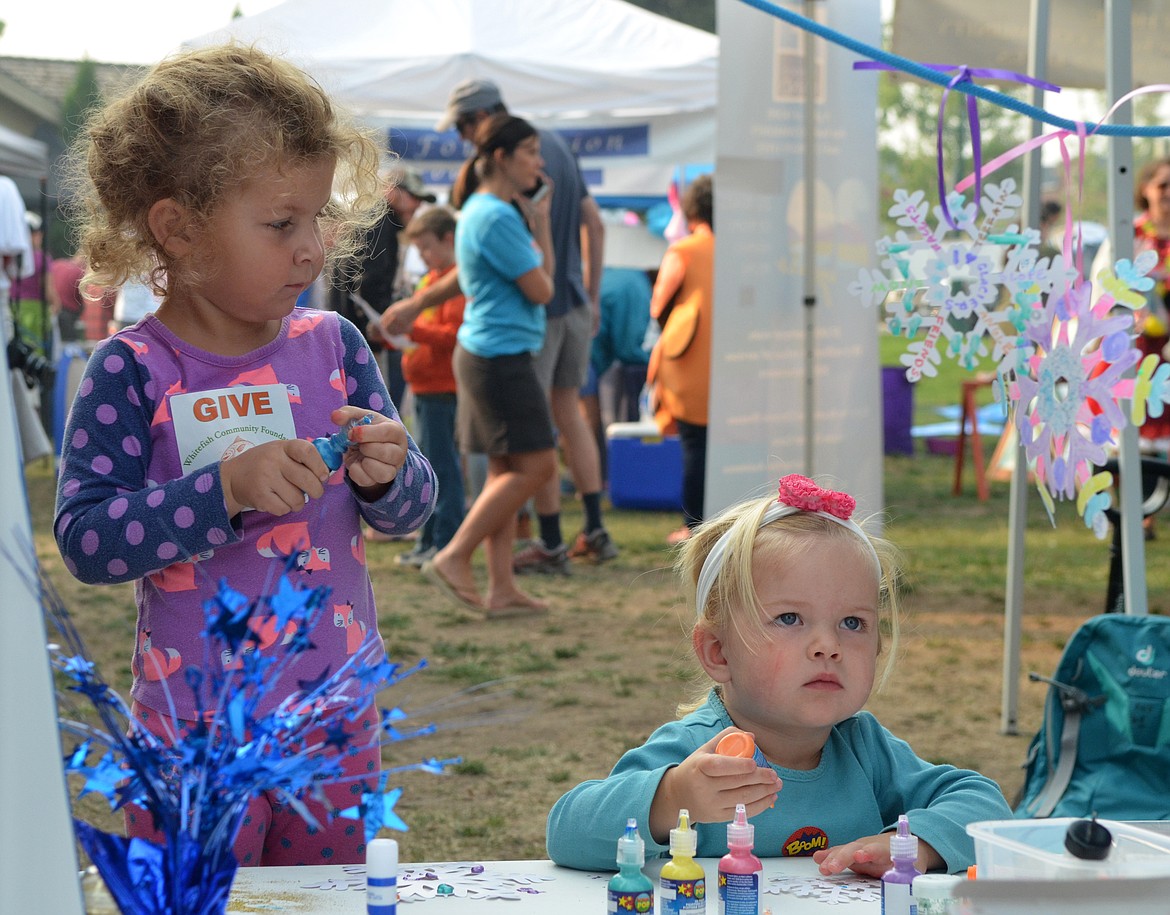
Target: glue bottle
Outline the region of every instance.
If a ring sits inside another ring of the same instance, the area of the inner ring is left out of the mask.
[[[684,808],[679,811],[678,826],[670,831],[669,845],[672,858],[660,870],[660,915],[678,915],[682,913],[704,913],[706,908],[705,899],[705,873],[703,867],[693,860],[697,847],[697,833],[689,824],[689,811]]]
[[[346,452],[354,443],[349,440],[349,432],[354,426],[371,424],[372,418],[369,414],[359,420],[348,423],[339,431],[331,435],[315,438],[312,443],[330,471],[335,471],[341,467]]]
[[[396,915],[398,897],[397,884],[398,858],[398,846],[395,840],[387,838],[375,838],[368,843],[366,857],[367,885],[367,915]]]
[[[610,915],[618,913],[636,913],[640,915],[654,915],[654,889],[652,881],[642,873],[641,869],[645,861],[645,844],[637,829],[636,818],[628,818],[625,832],[617,841],[617,864],[620,870],[608,882],[607,911]]]
[[[916,867],[918,848],[918,838],[910,833],[907,815],[903,814],[898,818],[897,831],[890,837],[890,849],[893,866],[883,874],[881,881],[882,899],[882,915],[917,915],[912,889],[913,879],[921,873]]]
[[[727,841],[729,853],[720,860],[718,872],[719,915],[759,915],[759,880],[763,864],[752,852],[754,841],[754,826],[748,823],[745,805],[737,803],[734,819],[727,825]]]

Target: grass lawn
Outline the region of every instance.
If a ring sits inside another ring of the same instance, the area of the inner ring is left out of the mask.
[[[442,726],[435,736],[387,749],[386,762],[461,755],[464,762],[444,777],[408,773],[399,811],[412,829],[400,837],[403,861],[543,857],[544,817],[557,796],[582,779],[602,777],[625,749],[642,741],[686,696],[691,675],[686,608],[672,576],[664,536],[678,524],[676,514],[610,510],[605,518],[622,555],[603,566],[575,565],[571,577],[526,580],[532,591],[554,603],[549,617],[533,622],[476,623],[450,607],[421,576],[392,562],[409,544],[370,544],[366,552],[379,605],[381,630],[393,659],[405,663],[427,657],[429,670],[391,689],[384,698]],[[1008,534],[1008,484],[993,482],[989,501],[978,501],[970,472],[958,497],[951,494],[955,458],[926,453],[920,442],[914,454],[884,459],[887,533],[907,557],[907,609],[902,650],[892,682],[869,705],[889,728],[912,743],[923,757],[980,769],[999,781],[1009,798],[1017,791],[1027,741],[1039,724],[1044,687],[1022,684],[1018,735],[1000,733],[1003,604]],[[1080,622],[1104,608],[1109,544],[1095,539],[1068,504],[1058,504],[1054,526],[1033,494],[1027,511],[1022,669],[1051,673],[1064,642]],[[48,466],[33,464],[27,474],[38,551],[107,677],[126,695],[135,618],[132,586],[85,587],[66,574],[50,535],[54,479]],[[936,378],[923,380],[914,391],[917,422],[936,422],[935,407],[957,402],[962,374],[948,362]],[[1149,593],[1151,609],[1163,613],[1170,602],[1170,567],[1153,559],[1164,545],[1150,543]],[[78,815],[116,829],[119,821],[89,797],[78,805]],[[571,535],[581,523],[578,504],[567,499],[564,530]],[[896,364],[900,341],[882,337],[883,364]]]

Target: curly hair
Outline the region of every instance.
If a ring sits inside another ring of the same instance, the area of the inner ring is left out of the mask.
[[[763,632],[759,598],[753,583],[753,568],[760,550],[766,551],[767,568],[775,570],[797,561],[815,538],[854,546],[859,554],[869,558],[869,549],[856,533],[815,512],[798,512],[759,526],[775,495],[738,504],[700,525],[681,546],[675,560],[674,569],[687,597],[695,626],[720,631],[733,627],[747,645],[758,644]],[[881,569],[878,591],[879,630],[886,659],[877,681],[878,689],[887,681],[897,656],[902,612],[900,594],[902,587],[901,553],[893,543],[866,533],[866,537],[877,556]],[[704,607],[695,607],[697,583],[705,560],[725,532],[730,536],[725,562]],[[712,684],[704,675],[696,680],[694,694],[677,708],[680,717],[700,706]]]
[[[197,229],[206,223],[223,200],[245,181],[267,169],[293,169],[328,159],[336,161],[333,199],[321,218],[321,230],[328,242],[326,255],[329,263],[351,264],[364,236],[385,211],[385,182],[379,177],[380,151],[373,134],[346,119],[311,78],[295,67],[254,47],[229,44],[180,53],[159,63],[135,86],[91,115],[70,156],[67,184],[79,229],[80,250],[88,265],[87,283],[114,287],[133,277],[145,276],[158,293],[165,293],[168,282],[192,280],[192,267],[171,257],[153,235],[148,222],[152,205],[169,197],[182,206]]]

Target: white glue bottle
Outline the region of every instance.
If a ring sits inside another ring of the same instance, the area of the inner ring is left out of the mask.
[[[367,888],[367,915],[395,915],[398,898],[397,886],[398,852],[397,841],[387,838],[375,838],[368,844],[366,858]]]
[[[916,867],[918,848],[918,838],[910,833],[907,815],[899,815],[896,833],[892,834],[890,840],[890,849],[893,866],[883,874],[881,882],[882,902],[882,915],[917,915],[912,889],[913,879],[921,874]]]

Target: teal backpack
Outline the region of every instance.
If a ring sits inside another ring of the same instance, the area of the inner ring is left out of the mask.
[[[1025,764],[1026,776],[1014,816],[1027,818],[1099,816],[1117,820],[1170,820],[1170,616],[1104,614],[1089,619],[1076,630],[1066,647],[1052,679],[1030,673],[1030,679],[1049,683],[1043,723],[1031,742]]]

